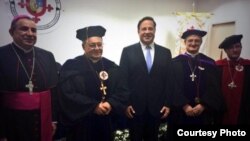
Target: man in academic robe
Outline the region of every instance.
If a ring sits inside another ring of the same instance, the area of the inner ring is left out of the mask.
[[[218,72],[216,68],[215,61],[209,57],[201,53],[199,53],[199,49],[202,43],[202,37],[206,35],[207,32],[201,30],[193,29],[189,29],[183,33],[181,37],[183,39],[186,46],[186,52],[183,54],[181,54],[173,59],[173,66],[174,64],[176,83],[177,87],[175,93],[179,96],[175,99],[173,101],[175,107],[172,112],[173,124],[186,125],[196,125],[213,124],[217,121],[215,116],[223,110],[223,101],[221,93],[220,93],[218,76]]]
[[[146,16],[139,20],[137,26],[137,30],[140,41],[137,43],[128,46],[124,48],[121,55],[120,64],[121,68],[126,72],[126,78],[128,79],[129,85],[131,92],[129,100],[129,105],[127,106],[126,113],[128,120],[130,139],[132,141],[157,141],[158,139],[159,127],[162,121],[166,121],[168,116],[170,112],[172,89],[172,84],[173,79],[172,78],[171,53],[169,49],[160,45],[159,45],[154,42],[156,30],[156,24],[155,20],[151,17]]]
[[[232,35],[225,38],[219,46],[219,48],[224,50],[227,55],[227,57],[217,61],[216,62],[220,69],[221,77],[220,75],[221,83],[221,87],[226,104],[226,113],[223,115],[222,124],[231,125],[245,124],[249,125],[250,123],[250,87],[250,60],[240,57],[242,48],[241,40],[244,35]]]
[[[123,115],[124,113],[128,98],[129,91],[123,74],[119,67],[112,61],[102,56],[103,50],[103,41],[102,37],[105,35],[106,29],[101,26],[90,26],[80,29],[78,28],[76,37],[82,41],[82,47],[84,51],[84,54],[68,60],[62,66],[60,74],[60,88],[61,94],[60,99],[61,119],[60,121],[64,127],[68,128],[69,132],[67,136],[67,141],[113,141],[113,130],[114,122],[112,118],[116,115]]]
[[[25,15],[19,15],[13,19],[9,32],[13,39],[13,42],[7,45],[0,47],[0,93],[1,101],[0,103],[2,123],[0,127],[1,129],[1,138],[5,138],[8,141],[52,141],[52,128],[55,129],[56,125],[52,123],[51,96],[53,102],[55,98],[53,94],[55,93],[54,89],[57,84],[58,79],[55,59],[52,53],[43,49],[34,46],[37,39],[37,30],[35,22],[29,17]]]

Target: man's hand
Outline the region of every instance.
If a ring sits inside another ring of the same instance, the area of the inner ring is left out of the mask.
[[[188,104],[184,106],[183,109],[187,116],[195,116],[193,110],[193,108]]]
[[[57,127],[57,122],[52,122],[52,134],[54,137]]]
[[[135,112],[132,106],[131,105],[127,107],[126,112],[126,116],[131,119],[131,118],[135,117],[133,116],[135,113]]]
[[[106,111],[105,114],[108,115],[112,109],[111,105],[107,102],[102,102],[104,103],[101,103],[104,109],[105,107]]]
[[[163,106],[160,112],[162,115],[161,119],[162,119],[166,118],[169,114],[170,112],[170,108],[169,108],[165,106]]]
[[[107,102],[100,102],[96,108],[95,109],[94,113],[96,113],[98,115],[108,115],[110,113],[111,109],[112,109],[110,104]]]
[[[193,109],[193,114],[194,112],[195,116],[199,116],[204,110],[205,109],[203,105],[199,104],[197,104]]]

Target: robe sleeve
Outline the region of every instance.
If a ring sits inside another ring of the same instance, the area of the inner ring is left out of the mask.
[[[219,68],[214,65],[210,67],[205,68],[207,69],[206,78],[206,91],[202,98],[201,98],[204,105],[208,107],[209,109],[218,114],[221,113],[223,113],[225,109],[225,104],[222,93],[220,86],[220,78],[221,78],[219,74]]]
[[[248,66],[244,66],[245,72],[245,76],[243,84],[243,92],[241,104],[239,119],[239,124],[243,124],[250,125],[250,107],[249,109],[250,105],[250,86],[249,88],[250,84],[250,65],[246,65]]]
[[[127,79],[125,78],[124,71],[117,67],[115,68],[110,70],[110,84],[111,82],[110,89],[111,87],[110,96],[107,100],[111,105],[115,113],[122,115],[123,115],[128,104],[128,101],[130,92],[129,92]]]
[[[189,103],[189,100],[183,95],[184,91],[184,79],[183,75],[184,75],[182,64],[180,61],[176,60],[174,60],[172,64],[173,64],[173,75],[175,79],[173,83],[175,84],[174,87],[174,91],[172,105],[175,107],[182,107]]]
[[[79,72],[80,71],[75,71],[71,69],[67,69],[73,65],[77,65],[69,63],[69,67],[66,61],[66,65],[62,67],[60,74],[59,84],[60,94],[59,98],[60,110],[61,115],[60,118],[62,124],[67,125],[71,125],[75,123],[83,117],[89,114],[92,114],[95,108],[98,104],[99,102],[96,100],[87,96],[86,92],[85,81],[84,75]]]
[[[51,52],[46,51],[39,48],[36,48],[37,52],[37,60],[41,66],[40,69],[44,70],[44,72],[47,72],[42,76],[46,77],[44,78],[46,81],[46,89],[50,89],[51,93],[51,97],[52,115],[52,121],[57,121],[58,109],[58,96],[57,92],[58,76],[58,71],[56,63],[54,56]]]
[[[50,74],[48,77],[49,81],[49,88],[51,88],[51,97],[52,113],[52,121],[57,121],[58,119],[58,112],[59,108],[58,101],[58,88],[57,90],[58,78],[59,80],[58,75],[58,70],[56,62],[53,54],[51,53],[49,53],[50,59],[50,67],[47,68],[51,69]]]
[[[165,55],[168,57],[166,58],[165,59],[167,66],[166,72],[166,76],[165,91],[164,91],[166,95],[165,101],[164,102],[164,106],[169,107],[173,106],[172,105],[172,102],[174,94],[174,86],[175,86],[173,82],[174,78],[174,70],[173,65],[171,52],[170,51],[166,51],[166,53],[169,55]]]
[[[214,124],[220,124],[224,113],[226,109],[225,101],[224,100],[221,89],[220,80],[221,76],[220,78],[219,68],[215,66],[210,66],[212,67],[206,67],[207,71],[206,76],[206,89],[205,94],[201,98],[201,102],[205,107],[206,113],[209,115],[207,115]]]

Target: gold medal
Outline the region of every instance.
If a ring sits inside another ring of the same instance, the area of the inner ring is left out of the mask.
[[[109,79],[107,78],[109,77],[107,72],[105,71],[101,71],[99,74],[99,78],[104,81],[105,80]]]

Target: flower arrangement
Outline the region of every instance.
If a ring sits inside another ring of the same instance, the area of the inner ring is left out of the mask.
[[[164,123],[160,124],[158,137],[159,139],[159,141],[164,140],[164,136],[166,135],[167,129],[167,123]]]
[[[123,129],[125,130],[116,130],[114,134],[115,134],[114,139],[114,141],[130,141],[129,136],[129,130],[127,129]]]
[[[116,130],[114,133],[114,141],[130,141],[129,134],[129,130],[127,129],[123,129],[125,130]],[[166,123],[162,123],[159,128],[159,132],[158,137],[159,139],[163,138],[163,137],[166,133],[167,129],[167,125]]]

